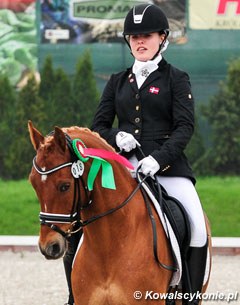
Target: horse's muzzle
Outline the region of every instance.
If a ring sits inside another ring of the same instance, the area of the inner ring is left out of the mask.
[[[67,249],[66,241],[62,238],[55,241],[48,242],[46,245],[42,245],[39,241],[39,248],[41,252],[45,257],[47,259],[58,259],[64,256]]]

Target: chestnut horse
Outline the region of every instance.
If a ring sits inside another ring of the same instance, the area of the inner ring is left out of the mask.
[[[31,141],[37,154],[30,175],[30,180],[39,199],[41,208],[40,217],[42,225],[40,230],[39,247],[42,253],[46,258],[56,259],[62,257],[67,249],[67,236],[73,233],[74,223],[79,220],[83,226],[84,237],[80,248],[75,258],[72,274],[72,283],[75,305],[122,305],[145,304],[151,302],[151,297],[146,298],[146,292],[167,293],[172,275],[172,271],[158,265],[154,257],[152,247],[153,240],[151,222],[146,207],[143,196],[138,184],[127,168],[115,160],[108,161],[114,173],[116,189],[102,187],[103,171],[99,171],[95,179],[92,190],[87,187],[89,172],[93,163],[93,158],[84,158],[84,162],[81,162],[80,177],[74,178],[72,169],[73,159],[73,153],[69,147],[69,142],[74,139],[79,139],[89,148],[96,148],[110,152],[114,152],[113,148],[97,134],[85,128],[74,127],[62,128],[55,127],[54,132],[45,137],[29,121],[29,129]],[[161,223],[157,221],[158,255],[159,261],[167,266],[173,266],[173,261],[167,239]],[[159,299],[157,304],[165,304],[164,300]],[[153,217],[157,217],[153,208]]]

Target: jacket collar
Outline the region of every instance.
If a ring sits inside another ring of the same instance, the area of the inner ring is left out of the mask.
[[[162,59],[158,65],[158,69],[151,73],[139,89],[138,88],[135,76],[132,71],[132,67],[128,68],[128,80],[131,87],[134,92],[134,93],[138,93],[147,86],[149,86],[149,84],[153,82],[153,81],[161,76],[161,71],[166,67],[167,63],[167,62],[163,57]]]

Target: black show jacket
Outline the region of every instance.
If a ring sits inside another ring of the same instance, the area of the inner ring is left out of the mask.
[[[138,89],[135,77],[131,68],[117,74],[113,74],[107,84],[104,90],[96,113],[92,125],[92,130],[97,131],[110,144],[116,148],[116,134],[120,131],[124,131],[132,134],[139,142],[143,151],[146,156],[150,154],[155,158],[160,165],[160,170],[158,174],[166,176],[177,176],[188,177],[195,182],[191,168],[183,151],[188,143],[194,131],[194,102],[191,91],[191,85],[189,79],[188,74],[172,66],[162,59],[157,70],[151,73],[140,88]],[[117,116],[118,122],[118,128],[113,128],[115,116]],[[140,160],[142,157],[136,149],[135,153]]]

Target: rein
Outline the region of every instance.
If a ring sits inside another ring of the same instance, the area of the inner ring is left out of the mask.
[[[147,177],[145,177],[136,187],[124,201],[118,206],[107,211],[92,217],[84,221],[80,220],[80,227],[83,227],[91,223],[95,222],[95,221],[104,217],[108,215],[112,214],[123,207],[133,198],[136,193],[142,186],[142,185]]]

